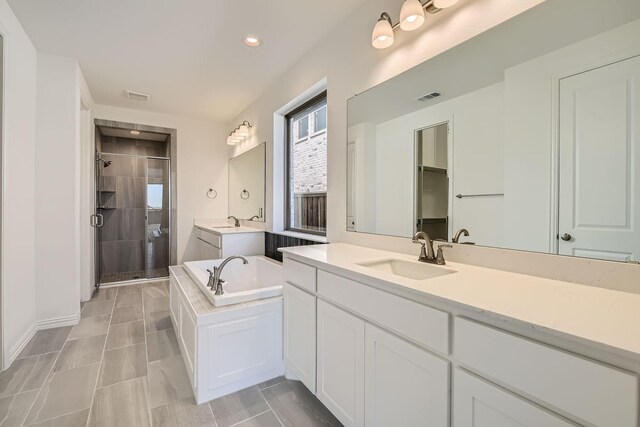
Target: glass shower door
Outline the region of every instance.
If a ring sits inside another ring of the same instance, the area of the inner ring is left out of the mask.
[[[167,277],[170,255],[169,237],[170,233],[170,163],[169,159],[148,157],[147,162],[147,180],[146,184],[147,216],[146,262],[146,274],[147,278]]]

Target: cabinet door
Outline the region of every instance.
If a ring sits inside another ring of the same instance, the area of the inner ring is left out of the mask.
[[[318,373],[317,396],[322,403],[347,427],[364,425],[364,335],[365,325],[364,321],[345,312],[319,299],[318,304],[318,332],[317,367]]]
[[[365,391],[366,425],[379,427],[392,426],[447,426],[449,410],[449,362],[408,343],[397,337],[367,323],[365,337]]]
[[[285,282],[283,290],[284,300],[284,356],[287,375],[299,379],[314,395],[316,390],[316,297],[301,290]]]
[[[453,427],[460,427],[568,427],[576,425],[564,419],[506,391],[464,371],[456,369],[454,374],[453,395]]]

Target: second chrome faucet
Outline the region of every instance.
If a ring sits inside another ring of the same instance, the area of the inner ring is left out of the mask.
[[[452,246],[448,244],[439,244],[436,253],[434,254],[433,244],[433,240],[428,236],[428,234],[422,231],[418,231],[414,236],[412,241],[415,243],[421,244],[421,251],[418,260],[422,262],[430,263],[440,265],[445,265],[446,263],[443,253],[442,248],[445,247],[451,248]]]

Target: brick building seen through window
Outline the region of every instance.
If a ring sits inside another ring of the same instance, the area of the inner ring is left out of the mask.
[[[318,234],[326,234],[326,203],[327,181],[327,111],[326,92],[287,114],[288,135],[287,140],[287,229]]]

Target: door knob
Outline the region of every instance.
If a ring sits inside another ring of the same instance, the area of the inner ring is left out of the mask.
[[[569,241],[573,238],[572,237],[570,234],[566,233],[564,233],[561,237],[562,240],[565,241]]]

